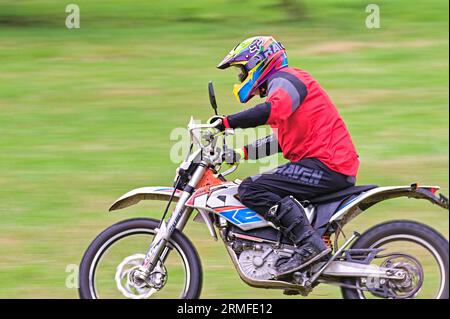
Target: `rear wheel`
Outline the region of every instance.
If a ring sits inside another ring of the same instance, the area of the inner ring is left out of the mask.
[[[367,231],[353,244],[352,249],[371,248],[379,248],[384,250],[377,254],[382,256],[373,260],[372,264],[385,267],[393,267],[404,270],[408,275],[404,282],[380,281],[383,289],[371,289],[367,291],[349,288],[341,288],[344,299],[391,298],[414,298],[437,299],[448,299],[449,295],[449,243],[444,237],[433,229],[426,225],[412,221],[392,221],[377,225]],[[374,288],[367,285],[367,280],[363,278],[345,280],[346,284],[364,288]],[[388,294],[379,294],[381,290]]]
[[[151,287],[147,285],[136,285],[131,274],[141,265],[155,234],[155,229],[160,225],[158,220],[139,218],[120,222],[111,226],[102,232],[90,245],[84,255],[80,265],[79,280],[79,292],[80,298],[89,299],[106,298],[110,299],[119,298],[171,298],[194,299],[200,296],[202,281],[202,271],[199,257],[193,245],[186,236],[176,229],[167,244],[168,252],[164,261],[159,263],[152,274],[152,283],[157,283]]]

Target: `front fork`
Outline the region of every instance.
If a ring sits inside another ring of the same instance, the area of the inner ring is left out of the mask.
[[[170,248],[167,243],[176,228],[182,232],[194,208],[184,206],[186,202],[189,198],[206,171],[207,167],[206,163],[201,162],[193,174],[192,177],[182,193],[167,223],[163,219],[161,222],[161,227],[156,230],[156,234],[147,253],[142,265],[135,272],[134,276],[141,280],[146,281],[148,277],[158,263],[159,262],[163,262],[168,255]]]

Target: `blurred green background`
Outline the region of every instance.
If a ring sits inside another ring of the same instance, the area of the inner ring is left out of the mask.
[[[393,0],[376,2],[381,10],[381,29],[367,29],[365,25],[367,0],[194,0],[138,1],[112,0],[106,1],[0,0],[0,298],[76,298],[78,292],[65,286],[67,264],[78,264],[86,247],[99,232],[116,221],[135,216],[160,217],[162,204],[149,202],[115,213],[107,213],[108,206],[121,194],[135,187],[170,184],[177,164],[169,162],[170,133],[173,128],[186,126],[190,115],[205,120],[211,115],[206,88],[208,80],[214,79],[220,110],[224,114],[240,110],[230,91],[237,77],[234,73],[216,70],[215,66],[238,41],[257,34],[273,35],[286,46],[290,64],[310,71],[322,84],[336,103],[349,128],[361,158],[358,184],[401,185],[416,182],[441,185],[444,193],[448,194],[448,0],[420,1]],[[283,297],[282,292],[250,288],[241,282],[221,242],[213,242],[203,224],[190,223],[186,231],[198,248],[204,267],[203,298],[267,298]],[[353,221],[349,227],[360,231],[387,219],[406,218],[428,223],[448,237],[448,212],[422,201],[404,199],[387,202],[373,208]],[[81,10],[81,28],[69,30],[65,26],[65,6],[70,3],[78,4]],[[339,289],[323,286],[312,292],[311,298],[339,298]],[[257,164],[244,164],[234,176],[242,178],[258,171]]]

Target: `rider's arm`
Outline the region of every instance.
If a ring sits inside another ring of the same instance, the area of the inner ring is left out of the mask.
[[[307,90],[305,84],[298,78],[286,72],[279,72],[276,77],[270,80],[268,87],[268,96],[266,102],[256,105],[256,106],[224,118],[224,126],[227,128],[246,128],[255,127],[266,124],[275,124],[286,119],[297,110],[307,95]]]
[[[273,134],[263,138],[255,140],[254,142],[243,147],[243,151],[245,155],[244,157],[247,161],[249,159],[254,160],[275,154],[281,152],[281,148],[275,135]]]
[[[255,127],[266,124],[269,117],[271,108],[270,103],[266,102],[257,105],[253,107],[232,115],[230,115],[224,118],[224,124],[226,128],[248,128]]]

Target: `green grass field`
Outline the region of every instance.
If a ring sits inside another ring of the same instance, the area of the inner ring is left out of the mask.
[[[78,292],[65,286],[67,264],[78,264],[86,247],[99,232],[116,221],[137,216],[160,217],[163,204],[149,202],[115,213],[107,213],[108,207],[118,196],[135,187],[171,184],[177,163],[169,162],[169,152],[173,143],[169,138],[172,128],[186,126],[190,116],[205,120],[212,114],[208,101],[206,86],[209,80],[214,80],[220,112],[231,113],[240,110],[231,92],[236,77],[234,73],[216,70],[215,66],[238,41],[256,34],[272,34],[286,46],[290,64],[310,71],[322,84],[336,103],[352,135],[361,159],[358,184],[401,185],[416,182],[441,185],[443,193],[449,194],[448,173],[448,0],[426,1],[377,1],[381,11],[381,29],[366,29],[365,24],[367,0],[303,0],[300,12],[283,7],[275,0],[165,1],[75,1],[81,8],[81,29],[68,30],[65,26],[65,3],[54,0],[24,1],[0,0],[0,298],[76,298]],[[202,224],[190,223],[186,231],[198,248],[204,267],[203,298],[268,298],[283,297],[282,292],[250,288],[240,281],[221,243],[210,240],[207,229]],[[348,229],[363,230],[383,220],[405,218],[428,223],[448,237],[449,221],[447,212],[424,201],[404,199],[387,202],[373,208],[353,221]],[[339,298],[339,289],[323,286],[311,293],[312,298]],[[233,177],[243,178],[258,171],[256,164],[243,164]]]

